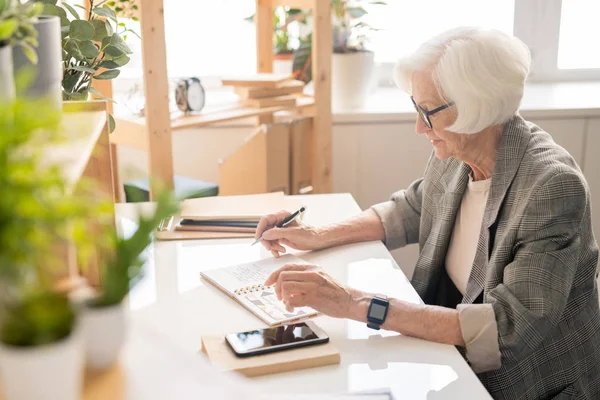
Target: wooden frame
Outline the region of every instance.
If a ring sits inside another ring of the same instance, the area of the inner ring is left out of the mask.
[[[255,16],[257,47],[257,72],[273,72],[272,16],[274,7],[287,5],[299,8],[311,8],[313,13],[312,56],[312,72],[314,88],[314,114],[312,146],[312,175],[313,193],[330,193],[332,189],[332,178],[331,174],[332,158],[332,123],[331,100],[331,69],[332,47],[331,8],[330,1],[318,0],[256,0],[256,12]],[[273,120],[262,119],[258,123],[269,123]]]
[[[332,191],[331,167],[332,163],[331,60],[332,49],[331,8],[329,0],[256,0],[257,73],[271,73],[273,66],[273,30],[272,17],[273,7],[286,5],[313,9],[313,28],[312,63],[314,86],[314,98],[299,98],[297,106],[289,107],[284,106],[263,108],[239,107],[212,113],[185,116],[174,120],[170,119],[168,104],[168,82],[166,64],[163,7],[163,0],[145,0],[140,6],[146,106],[145,119],[118,120],[116,130],[110,137],[112,145],[122,144],[149,152],[149,168],[150,176],[161,179],[167,186],[173,188],[172,130],[197,127],[230,120],[256,117],[259,124],[274,123],[277,111],[289,111],[294,114],[313,117],[312,179],[313,193],[328,193]],[[151,200],[155,194],[151,187]]]

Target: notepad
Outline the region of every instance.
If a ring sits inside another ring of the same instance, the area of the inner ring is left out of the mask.
[[[298,208],[299,201],[284,195],[285,194],[281,192],[263,194],[232,196],[219,196],[184,200],[180,218],[190,220],[205,221],[209,220],[216,221],[259,221],[262,216],[274,213],[283,209],[287,209],[293,211]]]
[[[201,272],[202,277],[226,294],[231,297],[270,326],[274,326],[296,322],[318,315],[317,311],[309,307],[303,307],[295,308],[293,312],[287,311],[284,303],[277,299],[274,286],[263,286],[264,282],[272,272],[287,264],[309,264],[303,260],[293,255],[286,255],[279,258],[270,258],[248,263],[235,265]]]

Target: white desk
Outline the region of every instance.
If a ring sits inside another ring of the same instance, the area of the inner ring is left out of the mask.
[[[390,387],[397,399],[485,399],[490,397],[475,375],[454,347],[402,336],[394,332],[369,330],[363,323],[321,316],[315,320],[330,336],[331,340],[341,351],[341,364],[255,378],[250,381],[271,393],[288,393],[292,391],[300,393],[333,393]],[[259,319],[199,277],[199,271],[271,256],[260,246],[250,247],[251,239],[220,240],[157,242],[149,248],[145,277],[132,291],[129,298],[130,317],[134,322],[154,329],[186,353],[194,354],[199,351],[202,334],[234,332],[266,326]],[[323,266],[335,277],[348,285],[373,292],[381,292],[410,302],[421,302],[418,296],[381,242],[371,242],[336,248],[314,253],[300,253],[303,259]],[[319,225],[341,220],[361,211],[349,194],[304,196],[308,211],[305,220],[310,224]],[[119,204],[116,209],[118,225],[125,234],[135,226],[135,215],[139,209],[150,204]]]

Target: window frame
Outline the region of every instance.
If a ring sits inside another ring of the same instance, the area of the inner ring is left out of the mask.
[[[514,21],[513,34],[521,39],[530,49],[532,56],[532,64],[528,82],[555,82],[600,80],[600,68],[580,69],[558,69],[558,56],[562,0],[515,0]],[[377,86],[393,86],[392,78],[394,66],[394,62],[384,62],[375,66]]]

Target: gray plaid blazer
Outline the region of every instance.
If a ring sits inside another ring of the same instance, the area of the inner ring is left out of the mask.
[[[591,227],[590,195],[587,183],[573,158],[540,128],[516,115],[507,122],[497,157],[476,254],[465,294],[462,300],[463,305],[478,302],[492,304],[498,328],[501,368],[477,375],[493,397],[499,399],[600,399],[600,310],[595,278],[598,259],[598,249]],[[391,196],[399,213],[399,235],[385,238],[387,247],[397,247],[410,243],[419,243],[420,254],[412,280],[413,286],[427,304],[435,303],[438,285],[445,272],[445,258],[456,216],[468,182],[469,166],[455,159],[440,160],[432,155],[422,179]]]

